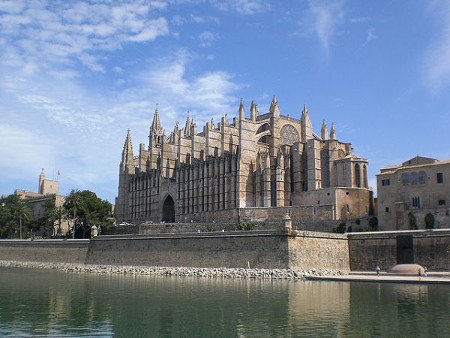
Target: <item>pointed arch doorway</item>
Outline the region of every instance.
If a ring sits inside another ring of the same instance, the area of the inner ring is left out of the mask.
[[[171,223],[175,222],[175,207],[173,198],[169,194],[165,199],[163,204],[162,213],[162,221],[167,223]]]

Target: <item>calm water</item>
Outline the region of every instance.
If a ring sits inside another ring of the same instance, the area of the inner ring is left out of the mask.
[[[422,336],[450,336],[450,287],[385,284],[226,280],[137,276],[78,274],[55,271],[6,268],[0,268],[0,336],[9,335],[36,336],[40,335],[69,336],[144,336],[225,337],[342,336],[392,336],[405,337]]]

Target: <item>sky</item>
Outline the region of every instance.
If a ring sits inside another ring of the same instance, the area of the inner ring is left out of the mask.
[[[185,0],[163,1],[0,1],[0,194],[11,194],[16,189],[37,191],[39,173],[44,167],[47,178],[60,178],[60,193],[67,194],[72,189],[87,189],[112,202],[117,194],[119,163],[127,129],[130,128],[135,152],[141,143],[148,144],[148,135],[154,111],[158,107],[163,127],[169,132],[178,120],[183,127],[188,110],[200,130],[207,120],[227,114],[230,119],[237,115],[240,98],[244,100],[248,116],[251,99],[256,101],[261,114],[268,111],[273,95],[277,97],[282,114],[300,118],[303,105],[307,104],[315,133],[320,134],[322,119],[335,124],[337,139],[352,143],[356,155],[369,159],[369,184],[376,190],[375,176],[381,167],[401,163],[417,155],[441,159],[450,159],[450,0],[387,1],[348,1]]]

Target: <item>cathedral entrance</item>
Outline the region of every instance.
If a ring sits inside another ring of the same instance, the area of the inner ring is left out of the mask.
[[[173,198],[169,195],[168,195],[165,200],[163,204],[162,215],[162,221],[164,222],[171,223],[175,222],[175,207]]]

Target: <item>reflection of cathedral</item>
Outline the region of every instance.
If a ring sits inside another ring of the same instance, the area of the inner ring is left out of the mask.
[[[355,156],[349,143],[342,143],[337,140],[333,124],[329,134],[324,120],[320,136],[313,132],[308,110],[304,107],[300,119],[281,115],[277,100],[274,96],[268,113],[259,115],[256,103],[251,102],[250,117],[245,117],[245,109],[242,100],[239,107],[239,115],[230,123],[225,115],[219,123],[209,122],[200,131],[188,115],[184,129],[179,129],[178,122],[170,134],[166,135],[161,127],[159,113],[156,109],[150,130],[148,149],[141,143],[138,155],[134,157],[130,131],[127,135],[120,164],[119,189],[115,209],[117,221],[167,221],[230,221],[234,222],[247,220],[279,218],[280,210],[286,213],[288,208],[292,216],[309,220],[333,220],[365,216],[368,212],[370,194],[367,181],[368,160]]]

